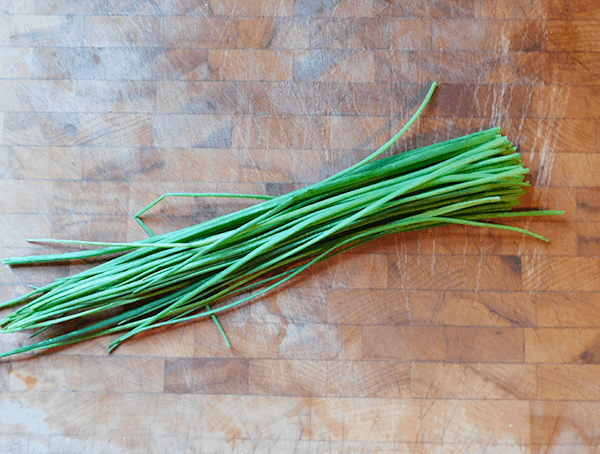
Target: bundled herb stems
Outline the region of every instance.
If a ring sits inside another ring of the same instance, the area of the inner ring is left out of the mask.
[[[41,349],[47,349],[117,332],[127,332],[109,344],[109,352],[131,336],[148,329],[214,315],[258,296],[284,283],[314,264],[384,235],[454,224],[477,226],[522,232],[545,241],[543,237],[520,228],[483,222],[496,217],[558,215],[558,211],[511,211],[530,184],[523,179],[528,172],[515,148],[498,127],[377,160],[405,132],[421,113],[435,89],[434,82],[424,102],[405,127],[380,149],[359,163],[321,182],[278,197],[225,194],[171,194],[177,195],[242,197],[264,199],[260,204],[183,229],[132,243],[102,243],[56,240],[35,240],[41,241],[103,246],[103,248],[56,255],[5,259],[6,266],[89,258],[109,254],[122,254],[117,257],[76,275],[60,279],[0,306],[23,305],[0,322],[3,332],[30,330],[42,331],[49,327],[93,315],[101,319],[82,328],[1,354],[5,356]],[[138,217],[144,210],[136,216],[141,225],[151,233]]]

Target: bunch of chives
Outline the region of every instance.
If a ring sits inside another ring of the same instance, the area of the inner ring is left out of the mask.
[[[524,233],[543,240],[548,240],[525,229],[483,222],[498,217],[553,215],[563,213],[556,211],[512,211],[529,185],[524,178],[528,172],[515,148],[498,127],[377,160],[418,118],[436,88],[434,83],[422,105],[404,128],[382,147],[363,161],[321,182],[278,197],[225,194],[195,194],[201,196],[249,197],[263,199],[263,203],[180,230],[133,243],[101,243],[58,240],[36,240],[109,246],[105,248],[64,254],[4,259],[7,266],[86,258],[108,254],[122,253],[118,257],[76,275],[64,278],[3,304],[0,308],[23,305],[0,322],[3,332],[30,330],[42,331],[52,326],[93,315],[105,317],[85,327],[1,354],[5,356],[41,349],[47,349],[117,332],[127,332],[109,344],[109,352],[129,337],[148,329],[210,316],[243,303],[282,284],[316,263],[384,235],[454,224],[503,229]],[[210,305],[227,302],[214,309]]]

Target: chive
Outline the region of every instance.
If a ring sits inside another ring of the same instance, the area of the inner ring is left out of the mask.
[[[212,317],[229,347],[229,340],[215,315],[245,303],[283,284],[317,263],[385,235],[455,224],[500,229],[530,236],[543,241],[549,240],[525,229],[484,221],[503,217],[561,215],[561,211],[543,210],[513,211],[529,184],[521,155],[497,127],[383,158],[378,158],[401,137],[424,109],[435,88],[435,82],[420,107],[407,124],[382,147],[353,166],[320,182],[278,197],[255,195],[203,193],[199,194],[173,193],[165,194],[136,214],[135,219],[152,237],[136,242],[124,243],[45,239],[32,241],[102,247],[98,249],[61,254],[4,259],[6,265],[28,264],[80,259],[117,254],[114,258],[73,276],[63,278],[3,304],[0,308],[22,306],[0,321],[3,332],[37,330],[33,337],[52,326],[94,315],[103,319],[87,326],[0,354],[6,356],[65,345],[112,333],[126,332],[109,344],[109,352],[133,335],[152,328],[208,317]],[[140,216],[167,197],[234,197],[260,199],[256,205],[177,231],[154,236]]]

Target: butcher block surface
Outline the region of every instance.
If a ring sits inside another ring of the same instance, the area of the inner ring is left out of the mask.
[[[395,153],[498,125],[521,150],[533,184],[521,205],[567,211],[563,217],[510,219],[506,222],[550,237],[550,244],[512,232],[457,226],[386,237],[329,260],[254,302],[218,316],[232,344],[229,350],[211,319],[145,332],[107,354],[107,346],[116,336],[0,361],[0,451],[10,453],[249,453],[600,453],[600,194],[600,3],[596,0],[29,0],[0,0],[0,257],[73,251],[70,247],[27,243],[26,238],[49,238],[125,242],[147,237],[132,216],[164,192],[234,192],[279,195],[321,180],[361,160],[401,128],[419,105],[434,80],[440,84],[424,114],[390,152]],[[147,225],[157,233],[169,232],[248,205],[231,199],[166,199],[146,214]],[[86,269],[90,265],[62,263],[58,266],[0,267],[0,301],[6,301],[39,286]],[[31,342],[29,333],[0,334],[0,350],[6,351]]]

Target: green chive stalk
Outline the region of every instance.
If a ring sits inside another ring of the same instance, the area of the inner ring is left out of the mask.
[[[500,229],[529,235],[544,241],[548,239],[524,229],[484,221],[502,217],[560,215],[564,212],[547,210],[513,211],[529,184],[521,156],[497,127],[380,159],[376,159],[391,147],[417,119],[436,89],[434,82],[421,106],[403,129],[370,156],[349,168],[318,183],[278,197],[238,194],[166,194],[182,196],[209,197],[219,196],[263,199],[257,205],[180,230],[130,243],[115,243],[46,239],[33,241],[98,246],[103,248],[64,254],[4,259],[6,266],[83,259],[111,254],[119,256],[74,276],[63,278],[3,304],[0,308],[22,305],[0,321],[1,331],[9,333],[25,330],[37,330],[37,334],[53,326],[94,315],[102,319],[81,328],[0,354],[4,356],[61,346],[117,332],[127,332],[109,344],[109,352],[130,337],[148,329],[210,316],[225,311],[259,296],[283,284],[316,263],[385,235],[455,224]],[[162,200],[164,195],[135,216],[142,227],[153,236],[140,218],[141,214]]]

